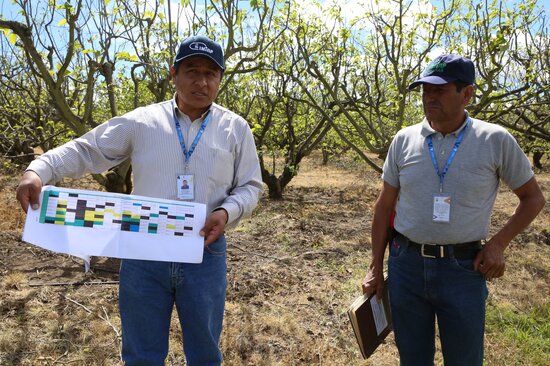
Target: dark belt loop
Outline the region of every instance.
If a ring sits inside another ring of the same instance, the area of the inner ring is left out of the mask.
[[[454,246],[450,245],[452,246],[448,246],[447,250],[448,252],[448,256],[451,258],[455,258],[455,250]]]
[[[410,245],[410,239],[397,231],[398,230],[393,229],[395,239],[399,240],[399,244],[401,244],[405,246],[405,247],[409,247]]]

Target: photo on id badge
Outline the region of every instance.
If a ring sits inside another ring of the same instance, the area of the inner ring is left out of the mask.
[[[433,222],[439,222],[446,223],[450,222],[451,198],[451,196],[446,194],[434,194],[433,209]]]
[[[187,174],[181,174],[177,176],[177,198],[184,200],[194,200],[194,186],[193,175]]]

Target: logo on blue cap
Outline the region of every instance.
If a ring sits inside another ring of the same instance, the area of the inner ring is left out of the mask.
[[[434,61],[429,65],[427,69],[424,73],[424,75],[429,75],[433,73],[439,72],[440,73],[444,72],[445,68],[447,65],[446,64],[442,62],[438,62]]]
[[[449,54],[445,54],[438,57],[429,64],[419,79],[410,84],[408,88],[410,90],[424,83],[440,85],[456,81],[460,81],[470,85],[475,82],[475,68],[473,62],[469,59],[457,55]]]
[[[206,46],[207,45],[201,42],[194,42],[190,44],[189,48],[196,51],[202,51],[210,53],[210,54],[214,52],[214,51]]]

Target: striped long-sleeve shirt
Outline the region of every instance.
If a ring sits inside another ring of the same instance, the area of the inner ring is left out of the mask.
[[[174,118],[178,117],[187,149],[192,144],[206,114],[194,121],[178,110],[174,99],[137,109],[122,116],[113,118],[80,137],[47,152],[32,162],[28,168],[40,176],[44,184],[57,181],[64,177],[79,177],[86,173],[100,173],[131,157],[134,186],[133,194],[168,199],[177,199],[177,176],[185,173],[194,175],[195,189],[195,202],[207,204],[207,212],[223,207],[228,213],[228,228],[235,226],[240,219],[249,215],[259,200],[263,187],[258,159],[253,137],[249,126],[243,118],[215,103],[210,107],[211,118],[188,162],[186,173],[184,154],[178,137]]]

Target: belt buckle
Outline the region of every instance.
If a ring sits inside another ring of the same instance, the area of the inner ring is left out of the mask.
[[[426,248],[427,244],[421,244],[421,253],[422,257],[435,259],[438,258],[444,258],[445,256],[444,246],[440,245],[439,244],[440,256],[438,257],[435,255],[430,255],[425,253],[425,246]],[[437,247],[436,245],[435,247]]]
[[[429,258],[434,258],[435,260],[436,256],[435,255],[431,255],[425,254],[424,250],[426,246],[426,244],[421,244],[421,253],[422,257]]]

